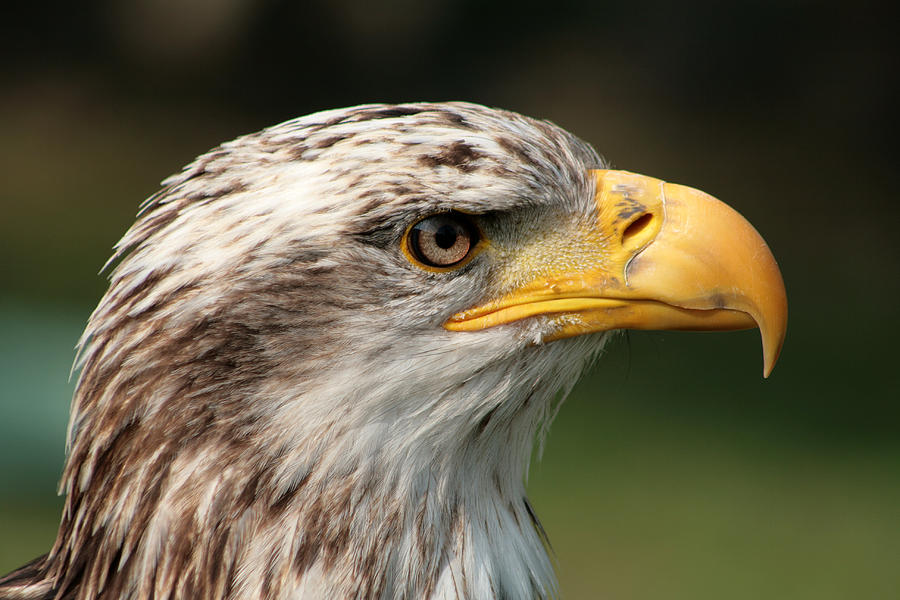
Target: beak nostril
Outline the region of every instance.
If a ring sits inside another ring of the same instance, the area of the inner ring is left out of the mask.
[[[622,234],[622,246],[629,246],[635,238],[641,237],[640,235],[651,223],[653,219],[653,215],[649,213],[645,213],[632,221],[624,230]]]

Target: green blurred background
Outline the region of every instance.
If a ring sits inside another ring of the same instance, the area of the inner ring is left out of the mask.
[[[898,67],[895,26],[885,6],[864,3],[519,2],[509,5],[457,0],[370,2],[351,1],[135,0],[6,6],[0,24],[0,507],[0,574],[45,551],[52,543],[61,503],[54,491],[62,467],[73,345],[106,283],[97,272],[145,199],[165,176],[219,142],[310,111],[374,101],[465,99],[550,119],[592,143],[615,166],[702,188],[736,207],[762,232],[779,260],[789,292],[791,317],[783,355],[770,380],[762,381],[760,343],[755,332],[720,334],[635,333],[620,337],[567,402],[549,436],[544,457],[532,467],[529,489],[556,552],[564,597],[613,599],[900,598],[900,415],[898,395],[900,237],[898,229]]]

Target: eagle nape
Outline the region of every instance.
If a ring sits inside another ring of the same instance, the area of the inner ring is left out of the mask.
[[[549,122],[464,102],[358,106],[308,115],[228,142],[199,157],[148,199],[111,258],[110,284],[81,338],[62,490],[67,500],[51,552],[0,580],[0,599],[243,599],[547,598],[557,596],[557,581],[523,483],[534,443],[555,413],[558,404],[617,329],[725,330],[759,327],[763,340],[764,375],[771,373],[784,339],[787,317],[786,293],[776,261],[758,232],[732,209],[698,190],[608,168],[589,145]]]

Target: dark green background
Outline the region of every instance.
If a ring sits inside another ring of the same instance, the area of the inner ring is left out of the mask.
[[[898,64],[893,20],[878,4],[775,3],[479,2],[288,2],[142,0],[7,8],[0,22],[0,510],[0,573],[46,551],[53,539],[60,503],[53,492],[62,466],[73,345],[106,283],[96,274],[145,197],[193,156],[226,139],[314,110],[375,101],[466,99],[553,120],[595,145],[615,166],[702,188],[734,206],[759,228],[779,260],[788,289],[791,315],[784,353],[770,380],[761,380],[760,344],[754,332],[726,334],[635,333],[619,338],[565,405],[530,476],[531,495],[556,551],[564,597],[621,599],[900,598],[900,427],[898,359],[900,248],[897,169]]]

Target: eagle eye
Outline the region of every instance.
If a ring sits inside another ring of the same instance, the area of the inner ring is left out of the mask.
[[[477,228],[466,215],[456,212],[448,212],[433,215],[416,222],[407,232],[405,245],[408,255],[422,266],[444,270],[443,269],[461,266],[472,255],[479,241],[480,236]]]

